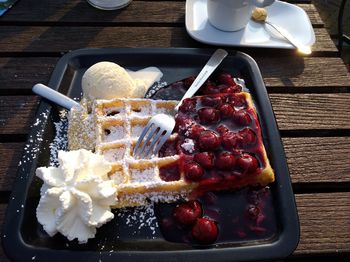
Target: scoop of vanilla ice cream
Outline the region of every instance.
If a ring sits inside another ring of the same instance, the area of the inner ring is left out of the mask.
[[[91,100],[96,99],[102,99],[125,98],[132,97],[134,93],[135,86],[135,82],[130,76],[125,69],[117,64],[112,62],[108,62],[104,61],[95,64],[88,69],[83,76],[82,81],[82,87],[84,96]]]

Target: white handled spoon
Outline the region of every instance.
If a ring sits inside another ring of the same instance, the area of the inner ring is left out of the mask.
[[[309,46],[304,45],[301,43],[285,29],[275,24],[274,24],[267,20],[267,13],[266,9],[262,8],[255,8],[252,13],[252,19],[256,22],[260,23],[264,23],[270,26],[276,31],[285,39],[291,43],[300,53],[307,54],[311,54],[311,47]]]
[[[34,85],[32,89],[33,92],[57,104],[58,105],[63,107],[69,110],[73,107],[78,107],[82,106],[79,103],[72,99],[64,95],[45,85],[39,83],[35,85]]]

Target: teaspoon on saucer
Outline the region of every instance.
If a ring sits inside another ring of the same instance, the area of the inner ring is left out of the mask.
[[[300,53],[307,54],[311,54],[311,47],[302,44],[285,29],[275,24],[274,24],[267,20],[267,11],[263,8],[255,8],[252,13],[252,20],[259,23],[266,24],[270,26],[278,32],[282,37],[288,41],[294,46],[295,46]]]

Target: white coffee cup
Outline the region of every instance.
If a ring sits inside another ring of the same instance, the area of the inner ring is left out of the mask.
[[[276,0],[207,0],[207,6],[208,20],[212,25],[220,30],[227,31],[237,31],[243,29],[248,23],[251,16],[252,11],[254,7],[264,7],[272,4]]]

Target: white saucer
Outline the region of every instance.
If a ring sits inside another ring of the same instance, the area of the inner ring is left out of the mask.
[[[196,40],[207,44],[229,46],[265,47],[272,48],[282,48],[293,49],[294,47],[289,43],[276,35],[269,29],[271,27],[250,20],[247,26],[242,30],[234,32],[229,32],[218,30],[209,23],[207,15],[207,0],[186,0],[186,28],[189,35]],[[292,35],[298,39],[303,45],[310,46],[315,43],[315,35],[309,18],[303,9],[297,6],[276,0],[274,4],[266,8],[268,13],[268,20],[273,23],[287,30]]]

